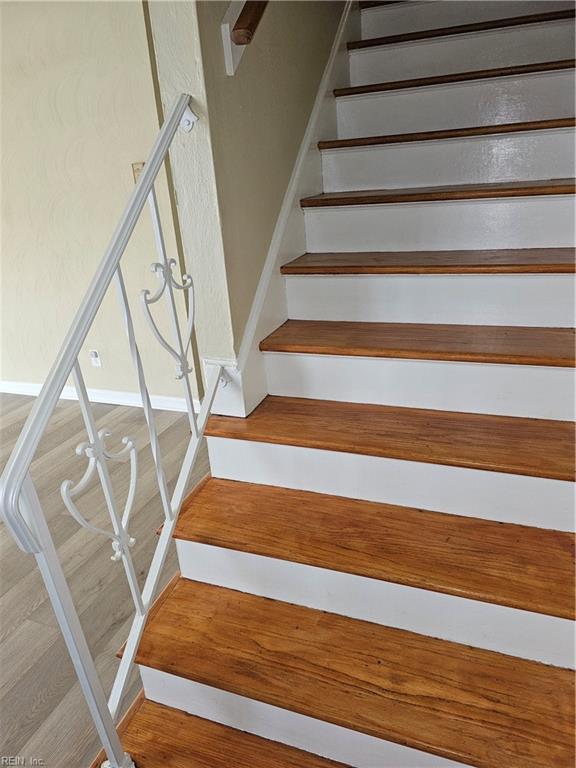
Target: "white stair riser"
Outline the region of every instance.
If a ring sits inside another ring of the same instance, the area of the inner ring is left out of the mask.
[[[548,179],[572,177],[575,171],[575,130],[562,129],[445,140],[328,150],[322,152],[324,191],[331,192],[399,187],[414,187]]]
[[[339,138],[351,138],[386,134],[468,127],[574,116],[574,74],[570,69],[550,72],[463,82],[400,90],[341,97],[336,99]]]
[[[176,541],[181,574],[185,578],[362,620],[562,667],[573,667],[574,623],[568,620],[482,602],[307,565],[186,541]]]
[[[574,20],[556,21],[467,34],[456,35],[361,49],[350,50],[350,85],[357,85],[447,74],[451,73],[518,65],[573,58],[574,52]]]
[[[319,720],[182,678],[141,665],[140,670],[146,698],[155,702],[176,708],[194,715],[272,740],[283,743],[359,768],[464,768],[468,768],[462,764],[389,742]]]
[[[567,274],[534,274],[486,275],[349,275],[287,276],[285,280],[288,304],[288,318],[293,319],[339,321],[503,325],[546,327],[573,327],[575,318],[575,276]]]
[[[304,209],[307,245],[308,252],[345,252],[356,251],[493,249],[573,246],[575,241],[574,222],[574,196],[552,196],[450,201],[420,202],[381,205],[343,206]]]
[[[549,419],[574,420],[575,373],[573,369],[435,361],[427,361],[324,355],[265,353],[268,393],[274,395],[443,410]]]
[[[361,11],[362,37],[364,39],[428,29],[436,29],[444,27],[553,11],[573,8],[572,2],[501,0],[484,0],[480,2],[470,2],[470,0],[449,0],[445,2],[431,2],[425,0],[421,2],[400,3],[396,5],[376,7]]]
[[[393,459],[302,447],[209,437],[208,446],[212,476],[219,478],[272,485],[419,508],[448,513],[566,531],[574,531],[574,483],[564,481]]]

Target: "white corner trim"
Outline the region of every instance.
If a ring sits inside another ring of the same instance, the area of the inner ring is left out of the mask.
[[[278,265],[282,243],[290,218],[295,201],[299,196],[299,187],[305,166],[315,142],[321,115],[332,87],[332,80],[338,55],[344,42],[344,35],[352,7],[352,0],[347,0],[335,37],[331,51],[322,77],[311,113],[298,153],[288,186],[285,193],[272,238],[244,332],[238,355],[238,366],[240,371],[244,371],[254,344],[260,340],[256,338],[259,321],[262,314],[272,276]],[[315,150],[319,156],[319,150]]]
[[[135,392],[88,388],[88,394],[91,402],[136,407],[142,407],[142,400],[140,394]],[[42,388],[42,384],[38,383],[0,380],[0,393],[33,396],[38,396]],[[151,403],[154,409],[186,413],[186,403],[184,398],[159,395],[150,395]],[[78,400],[74,386],[66,385],[61,394],[61,399],[68,400]],[[194,402],[194,408],[197,413],[200,409],[200,403],[195,397]]]

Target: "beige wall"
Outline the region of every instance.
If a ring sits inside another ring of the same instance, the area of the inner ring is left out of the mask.
[[[199,0],[197,5],[217,183],[236,352],[239,345],[278,215],[344,5],[341,1],[288,2],[276,0],[268,5],[254,39],[245,52],[235,76],[227,77],[224,67],[219,27],[229,3]]]
[[[0,381],[43,382],[133,187],[131,164],[145,159],[159,128],[142,5],[135,2],[1,2],[1,140]],[[273,2],[268,6],[254,42],[249,46],[234,77],[225,76],[219,26],[228,4],[224,2],[178,2],[155,0],[149,6],[162,99],[166,110],[180,91],[191,93],[201,121],[191,134],[177,134],[174,149],[174,168],[186,262],[195,279],[197,298],[197,325],[201,354],[230,360],[238,348],[277,218],[343,6],[341,2]],[[138,303],[140,289],[158,285],[148,268],[156,258],[150,226],[146,214],[135,234],[123,262],[150,388],[155,395],[181,396],[172,361],[150,336]],[[89,387],[133,392],[137,389],[114,291],[110,291],[81,356]],[[166,185],[162,177],[159,192],[170,256],[177,256]],[[104,366],[98,370],[87,366],[89,348],[98,348]],[[160,323],[168,335],[170,331],[165,314]]]
[[[140,2],[9,2],[1,4],[2,182],[1,236],[1,334],[0,381],[43,382],[133,187],[131,164],[145,159],[159,129],[142,6]],[[138,299],[141,288],[155,289],[158,284],[148,267],[157,259],[146,209],[123,261],[150,388],[154,394],[181,396],[181,387],[174,377],[174,363],[151,336],[144,323]],[[128,391],[137,390],[114,290],[110,290],[82,356],[89,387]],[[170,256],[177,256],[164,178],[158,186]],[[87,367],[87,348],[98,348],[103,364],[101,370]],[[218,329],[223,339],[212,347],[231,350],[231,331],[224,325]],[[169,333],[166,314],[160,324]],[[203,319],[204,327],[214,327]]]

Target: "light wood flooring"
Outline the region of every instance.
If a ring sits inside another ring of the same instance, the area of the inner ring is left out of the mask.
[[[16,756],[41,760],[44,768],[87,768],[98,751],[99,743],[33,557],[21,552],[0,522],[0,756]],[[64,479],[79,480],[86,462],[75,455],[76,445],[86,439],[77,402],[60,401],[40,447],[32,472],[71,590],[106,692],[110,689],[118,663],[115,653],[125,640],[134,609],[121,565],[110,561],[110,542],[81,528],[65,510],[58,488]],[[113,450],[119,450],[122,436],[135,437],[138,447],[138,490],[130,531],[137,541],[132,553],[141,580],[147,572],[162,515],[149,445],[149,435],[141,409],[101,404],[93,405],[99,428],[108,427],[113,433],[107,444]],[[175,481],[189,434],[185,415],[158,410],[157,422],[166,470],[171,487]],[[33,402],[33,398],[0,394],[0,468],[3,468]],[[96,525],[105,526],[108,518],[97,483],[77,502],[84,515]],[[112,465],[113,484],[122,503],[125,497],[128,475],[127,464]],[[199,456],[192,485],[208,473],[208,459],[205,447]],[[171,551],[163,577],[163,584],[177,571],[175,551]],[[124,702],[127,706],[136,695],[140,686],[137,672]]]

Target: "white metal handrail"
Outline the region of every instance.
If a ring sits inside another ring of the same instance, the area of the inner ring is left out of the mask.
[[[133,761],[123,750],[116,727],[122,701],[146,619],[153,601],[222,371],[217,365],[212,369],[199,414],[194,413],[190,376],[195,370],[188,357],[192,354],[194,323],[193,280],[185,274],[180,284],[173,275],[174,262],[166,252],[154,185],[178,128],[189,132],[198,118],[190,108],[190,95],[182,93],[164,123],[104,256],[95,274],[53,366],[25,424],[0,480],[0,513],[20,548],[35,556],[94,722],[111,768],[133,768]],[[88,460],[85,472],[75,485],[68,479],[61,484],[61,495],[66,508],[80,525],[111,540],[113,551],[112,559],[123,564],[135,608],[135,614],[110,698],[107,702],[46,522],[41,503],[30,475],[30,468],[40,441],[69,377],[74,381],[88,440],[77,447],[77,455]],[[137,481],[137,448],[132,438],[123,437],[124,449],[114,453],[105,446],[109,431],[97,429],[78,358],[86,338],[108,289],[114,279],[116,284],[132,361],[136,371],[141,399],[150,437],[150,444],[164,519],[164,523],[144,585],[140,590],[130,551],[134,541],[128,530]],[[155,338],[177,363],[176,374],[183,384],[191,435],[173,493],[169,494],[155,421],[135,332],[126,286],[120,265],[123,254],[147,200],[149,204],[159,261],[151,266],[162,284],[155,293],[145,290],[141,294],[141,306]],[[95,476],[99,478],[111,524],[109,532],[86,521],[76,502]],[[130,463],[129,489],[123,504],[119,504],[112,487],[108,465],[116,460]],[[163,296],[167,303],[174,337],[173,344],[164,338],[152,315],[152,308]],[[188,320],[185,328],[181,328],[175,298],[175,290],[189,294]]]

